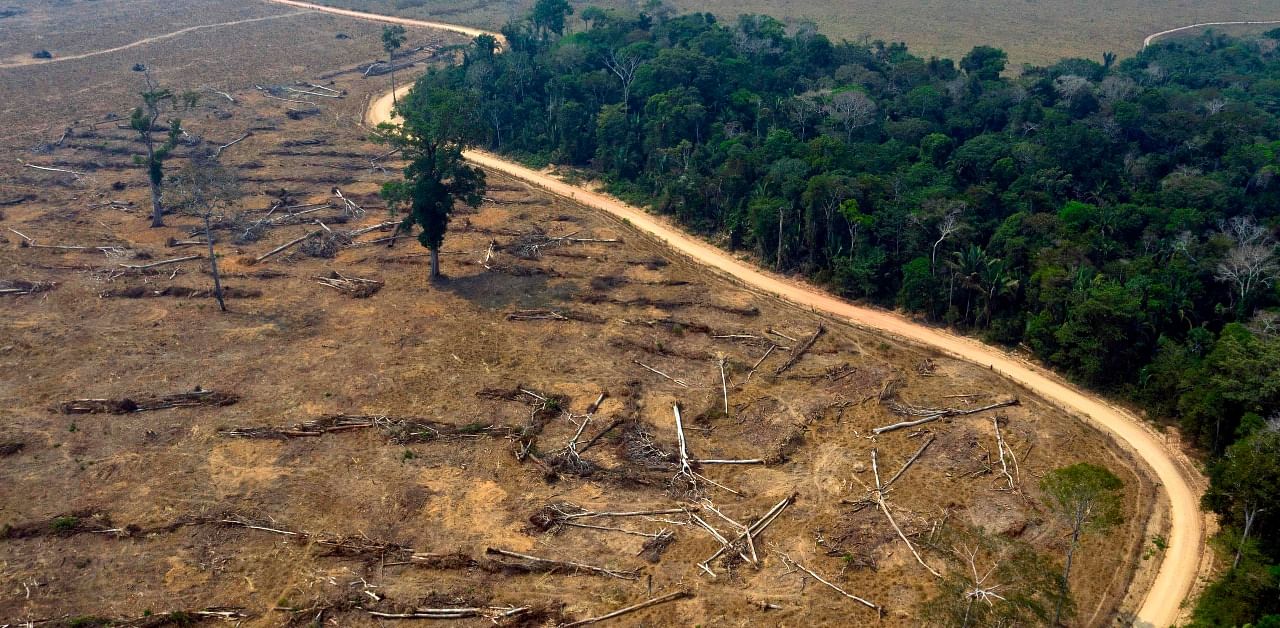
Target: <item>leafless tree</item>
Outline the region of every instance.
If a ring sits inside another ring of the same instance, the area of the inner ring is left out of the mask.
[[[623,113],[629,111],[629,93],[635,78],[636,71],[643,62],[642,58],[624,50],[617,49],[612,51],[604,57],[605,65],[621,80],[623,91]]]
[[[791,119],[800,129],[802,141],[807,139],[806,132],[809,124],[822,108],[817,99],[810,95],[802,94],[789,99],[786,103],[786,112]]]
[[[960,225],[959,218],[964,207],[963,203],[955,205],[942,217],[937,226],[939,237],[932,246],[931,259],[931,272],[935,270],[937,253],[939,247],[945,240],[956,232]]]
[[[829,119],[843,128],[846,134],[846,139],[851,140],[854,130],[873,124],[876,119],[877,107],[874,101],[863,92],[851,90],[837,93],[832,96],[825,109]]]
[[[214,294],[222,311],[227,311],[217,262],[211,225],[211,219],[215,210],[224,211],[239,195],[239,185],[233,173],[219,164],[213,156],[194,156],[182,170],[170,177],[170,184],[165,190],[166,199],[171,206],[197,215],[202,219],[211,272],[214,283]]]
[[[1209,117],[1211,117],[1220,113],[1226,108],[1228,101],[1222,98],[1214,98],[1204,103],[1204,107]]]
[[[1103,101],[1109,103],[1115,103],[1125,100],[1133,95],[1137,91],[1137,86],[1134,81],[1126,77],[1116,76],[1108,76],[1102,80],[1099,86],[1099,94]]]
[[[1233,296],[1241,307],[1245,306],[1250,296],[1259,289],[1271,286],[1280,274],[1280,262],[1276,258],[1276,244],[1265,227],[1258,225],[1251,216],[1238,216],[1221,225],[1222,234],[1231,241],[1231,248],[1216,269],[1215,276],[1219,281],[1230,284],[1234,287]]]
[[[1092,89],[1092,84],[1087,78],[1076,75],[1063,75],[1054,80],[1054,86],[1055,90],[1062,98],[1073,98],[1079,94]]]

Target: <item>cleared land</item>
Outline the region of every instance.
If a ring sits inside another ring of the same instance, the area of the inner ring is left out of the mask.
[[[790,23],[813,21],[823,33],[835,39],[905,41],[916,54],[945,56],[958,59],[976,45],[993,45],[1006,49],[1014,66],[1050,63],[1069,55],[1101,60],[1103,52],[1111,51],[1124,56],[1138,51],[1146,35],[1177,26],[1212,21],[1280,19],[1274,4],[1265,0],[1225,0],[1209,3],[1192,0],[1120,0],[1103,4],[1081,0],[1056,2],[1017,0],[898,0],[891,2],[859,0],[769,2],[762,0],[709,0],[699,1],[677,0],[667,3],[681,11],[709,11],[729,21],[746,12],[771,15]],[[445,21],[496,29],[514,16],[523,16],[534,3],[530,0],[432,0],[326,0],[325,4],[382,13]],[[631,9],[635,4],[618,0],[573,2],[575,7],[597,6]]]
[[[990,372],[837,324],[741,288],[684,261],[621,222],[495,174],[487,204],[459,215],[444,255],[445,284],[427,285],[424,254],[412,241],[337,248],[319,239],[253,265],[248,261],[325,224],[345,232],[386,220],[375,190],[388,176],[370,161],[382,153],[355,123],[386,79],[362,80],[358,68],[368,54],[335,55],[333,66],[280,67],[276,84],[304,80],[348,92],[343,99],[317,99],[316,110],[268,98],[247,79],[220,84],[237,102],[212,97],[186,118],[192,137],[180,155],[255,132],[224,152],[223,161],[238,173],[244,192],[217,231],[233,312],[217,314],[201,260],[128,269],[199,252],[172,240],[191,240],[196,218],[171,215],[167,229],[146,229],[144,174],[128,161],[138,144],[114,123],[76,126],[60,145],[11,144],[0,163],[0,201],[23,200],[0,207],[0,279],[28,294],[5,293],[0,332],[0,465],[10,487],[0,496],[2,621],[93,615],[123,618],[170,610],[238,606],[254,626],[312,619],[321,607],[341,625],[373,624],[350,600],[393,612],[410,605],[529,605],[578,619],[686,588],[695,598],[639,612],[624,622],[731,624],[871,622],[874,614],[766,556],[761,567],[715,564],[719,579],[710,580],[695,566],[719,545],[681,514],[604,523],[653,534],[666,527],[676,536],[654,564],[637,555],[649,539],[590,527],[543,531],[545,506],[566,502],[594,510],[663,509],[682,503],[672,405],[683,406],[689,450],[699,458],[765,458],[768,465],[704,466],[705,476],[745,494],[739,497],[703,483],[703,493],[734,519],[752,519],[793,492],[798,498],[759,539],[765,554],[780,550],[846,588],[887,607],[887,625],[914,625],[912,607],[932,591],[932,580],[875,508],[860,508],[875,446],[883,473],[897,469],[929,438],[935,439],[895,486],[892,512],[931,564],[940,565],[944,548],[929,548],[937,529],[979,527],[1053,555],[1062,551],[1061,529],[1052,525],[1035,483],[1046,470],[1081,460],[1105,464],[1126,480],[1126,526],[1086,540],[1073,580],[1084,624],[1104,624],[1134,603],[1121,601],[1150,544],[1147,514],[1159,510],[1146,472],[1104,436]],[[520,560],[497,566],[487,547],[644,573],[638,581],[579,574],[521,573]],[[1021,404],[866,439],[871,428],[902,420],[894,406],[975,408],[1017,396]],[[607,393],[582,438],[623,421],[582,455],[591,473],[556,462],[601,391]],[[333,273],[385,282],[375,294],[358,300],[317,281]],[[128,108],[128,83],[118,95],[80,91],[64,97],[66,107]],[[1017,492],[1003,491],[993,419],[1019,462]],[[193,56],[186,75],[213,77],[237,51],[209,48],[207,66]],[[279,206],[330,204],[309,215],[278,208],[260,240],[241,236]],[[336,185],[369,213],[349,216],[329,190]],[[790,369],[777,373],[821,324],[828,329]],[[14,158],[86,173],[80,176],[23,168]],[[332,45],[326,32],[294,42],[316,52]],[[180,406],[141,412],[79,414],[81,409],[131,410],[147,404]],[[47,245],[103,246],[106,251],[40,248],[9,229]],[[720,357],[724,356],[730,411],[723,411]],[[305,538],[245,527],[244,523],[311,534]],[[255,41],[285,20],[254,23]],[[78,61],[20,71],[68,72]],[[354,237],[364,243],[388,236],[376,229]],[[53,129],[74,121],[45,114]],[[555,483],[536,458],[559,469]],[[189,393],[198,386],[230,397]]]

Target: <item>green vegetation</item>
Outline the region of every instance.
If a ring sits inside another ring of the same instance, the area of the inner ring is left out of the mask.
[[[51,528],[54,533],[63,534],[69,533],[76,530],[80,523],[77,517],[69,515],[65,515],[54,518],[50,524]]]
[[[460,201],[472,207],[480,206],[485,186],[485,177],[482,169],[464,164],[461,151],[475,142],[482,127],[475,114],[476,106],[468,91],[437,88],[428,81],[421,81],[395,109],[402,119],[400,125],[380,124],[375,140],[397,148],[408,162],[403,172],[404,179],[384,184],[381,193],[392,213],[406,206],[407,214],[396,232],[409,232],[416,225],[422,229],[417,240],[430,251],[430,278],[439,279],[439,253],[455,203]]]
[[[1122,522],[1122,511],[1119,492],[1124,483],[1107,469],[1088,463],[1080,463],[1053,470],[1041,479],[1040,488],[1048,497],[1050,509],[1072,531],[1066,551],[1065,563],[1060,581],[1062,595],[1055,608],[1052,624],[1057,626],[1065,608],[1064,600],[1068,598],[1069,578],[1075,552],[1084,533],[1091,531],[1103,531]]]
[[[180,118],[169,118],[167,128],[158,123],[163,112],[176,110],[178,100],[171,90],[159,87],[152,79],[146,66],[136,63],[132,70],[143,74],[145,89],[140,94],[143,104],[133,110],[129,123],[130,128],[137,133],[145,148],[145,155],[135,156],[135,162],[147,168],[152,203],[152,227],[163,227],[162,185],[164,180],[163,168],[165,160],[169,157],[183,133]],[[195,105],[198,95],[188,91],[181,99],[181,105],[188,109]],[[154,135],[157,131],[165,133],[164,141],[157,143]]]
[[[393,104],[397,102],[395,76],[395,65],[394,56],[396,51],[403,46],[406,39],[406,31],[404,27],[399,25],[389,25],[384,27],[381,37],[384,50],[388,55],[388,60],[392,91]]]
[[[478,141],[511,156],[593,170],[622,198],[642,200],[694,230],[753,253],[779,271],[802,274],[847,296],[902,309],[1009,346],[1022,346],[1077,381],[1142,404],[1157,418],[1177,421],[1187,438],[1208,452],[1214,485],[1204,504],[1224,517],[1223,541],[1239,559],[1200,607],[1237,609],[1230,620],[1199,613],[1201,625],[1237,625],[1279,612],[1280,509],[1248,500],[1242,478],[1258,477],[1263,460],[1240,447],[1268,447],[1280,409],[1280,265],[1274,235],[1280,212],[1280,29],[1248,41],[1215,34],[1151,46],[1131,59],[1067,59],[1008,78],[1004,51],[980,45],[958,61],[917,57],[899,43],[834,43],[809,26],[790,29],[770,17],[746,16],[726,26],[707,13],[671,17],[587,8],[577,13],[586,29],[556,39],[556,2],[544,0],[540,17],[507,25],[508,53],[495,56],[492,38],[477,39],[460,66],[434,71],[419,81],[414,98],[464,105],[481,125]],[[1074,522],[1075,537],[1089,526]]]

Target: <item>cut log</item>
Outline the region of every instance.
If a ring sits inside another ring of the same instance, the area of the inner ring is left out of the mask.
[[[682,589],[678,591],[654,598],[629,606],[622,608],[600,616],[561,625],[561,628],[569,628],[596,623],[659,604],[694,596],[690,591]]]
[[[171,264],[198,259],[202,259],[202,255],[190,255],[151,263],[143,265],[120,264],[121,267],[134,270],[143,270]]]
[[[993,409],[1017,405],[1021,402],[1016,398],[1011,399],[968,410],[952,409],[929,410],[927,414],[920,419],[892,424],[872,429],[872,432],[877,435],[888,432],[924,424],[944,418],[970,415]]]
[[[792,352],[788,360],[782,365],[775,370],[774,375],[780,375],[792,367],[795,363],[799,361],[825,331],[825,327],[820,325],[812,336],[807,340],[796,350]]]

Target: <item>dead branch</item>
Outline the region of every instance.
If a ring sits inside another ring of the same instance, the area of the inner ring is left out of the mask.
[[[748,531],[753,537],[757,537],[789,506],[797,499],[797,493],[792,493],[772,508],[748,527]],[[747,532],[744,532],[727,544],[723,546],[707,559],[697,565],[713,577],[717,575],[709,568],[710,563],[732,547],[744,540]]]
[[[796,342],[796,339],[786,335],[782,333],[771,327],[766,330],[766,333],[772,334],[780,337],[792,342]]]
[[[338,187],[334,187],[331,192],[344,203],[344,213],[356,217],[365,216],[366,210],[362,207],[342,194],[342,192]]]
[[[246,131],[242,136],[228,143],[218,147],[213,155],[215,159],[221,156],[222,151],[231,146],[240,142],[253,135],[252,131]]]
[[[891,478],[887,481],[881,489],[888,490],[919,457],[930,445],[934,441],[936,437],[931,435]]]
[[[690,591],[682,589],[668,594],[647,600],[643,602],[622,608],[600,616],[574,622],[566,624],[562,624],[560,628],[569,628],[596,623],[652,606],[680,599],[694,596]]]
[[[400,613],[391,613],[364,609],[370,616],[386,619],[462,619],[474,617],[486,617],[497,623],[500,619],[509,618],[527,612],[531,607],[459,607],[455,608],[420,608],[410,612]]]
[[[25,167],[45,171],[65,173],[74,175],[77,179],[85,175],[85,173],[75,171],[67,169],[34,165],[19,158],[17,161]]]
[[[752,367],[747,376],[746,381],[749,382],[751,377],[758,368],[763,361],[768,358],[771,353],[778,348],[778,344],[771,344],[770,346],[764,354]]]
[[[348,231],[346,235],[352,238],[367,233],[395,226],[401,224],[402,221],[398,220],[393,220],[380,223],[366,227]]]
[[[728,397],[727,381],[725,371],[725,358],[722,354],[718,359],[720,373],[722,382],[723,400],[723,410],[726,415],[728,415],[730,410],[729,406]]]
[[[314,96],[339,99],[344,97],[340,94],[327,94],[318,92],[287,87],[283,87],[282,89],[288,92]]]
[[[549,568],[548,571],[554,571],[560,569],[566,569],[576,572],[583,572],[627,580],[639,580],[639,574],[634,571],[619,571],[577,562],[548,559],[490,547],[485,550],[486,555],[500,556],[522,560]]]
[[[786,362],[775,370],[774,375],[776,376],[781,374],[792,367],[813,345],[821,335],[825,332],[825,327],[820,324],[813,335],[794,351]]]
[[[887,505],[885,498],[885,487],[881,482],[878,470],[877,450],[873,448],[871,452],[872,467],[875,480],[875,488],[871,495],[888,520],[895,531],[903,541],[916,559],[923,567],[936,577],[941,578],[941,573],[937,571],[926,563],[910,541],[895,521]]]
[[[815,572],[794,560],[784,553],[778,552],[780,558],[784,564],[803,571],[818,581],[836,591],[847,598],[854,600],[867,607],[877,611],[879,616],[883,616],[883,609],[879,606],[865,599],[847,592],[843,589],[824,578]]]
[[[680,379],[674,378],[661,371],[635,360],[631,360],[636,364],[677,384],[688,389],[689,384]]]
[[[143,265],[138,265],[120,264],[121,267],[133,270],[143,270],[171,264],[203,258],[201,255],[190,255],[151,263]]]
[[[735,528],[741,531],[745,538],[750,554],[749,562],[758,567],[759,565],[759,560],[754,541],[753,535],[749,526],[743,525],[719,511],[709,500],[703,499],[702,505]]]
[[[894,403],[886,404],[897,413],[924,417],[916,420],[902,422],[875,428],[871,431],[877,435],[896,430],[920,425],[944,418],[970,415],[997,408],[1017,405],[1021,402],[1016,398],[1007,400],[972,409],[921,409]]]
[[[260,263],[273,256],[287,249],[296,245],[313,236],[319,235],[323,233],[322,231],[315,231],[306,234],[279,246],[253,260],[253,264]]]
[[[336,271],[332,271],[328,276],[317,276],[312,278],[319,284],[333,288],[354,298],[367,298],[378,292],[384,285],[384,281],[354,277],[350,277],[342,275]]]
[[[604,436],[615,428],[627,421],[624,419],[618,419],[612,422],[597,434],[590,440],[579,450],[579,454],[584,453],[593,446]]]
[[[1006,463],[1006,449],[1009,450],[1010,455],[1012,455],[1012,450],[1005,442],[1001,432],[999,422],[1000,418],[998,414],[992,419],[996,437],[999,455],[999,460],[1002,472],[1008,483],[1007,490],[1013,491],[1017,489],[1017,484]]]

